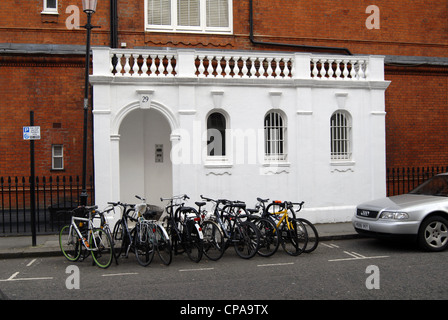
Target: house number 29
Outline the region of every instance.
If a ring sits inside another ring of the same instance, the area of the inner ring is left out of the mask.
[[[150,96],[148,95],[142,95],[141,98],[141,103],[140,107],[143,109],[149,109],[150,107]]]

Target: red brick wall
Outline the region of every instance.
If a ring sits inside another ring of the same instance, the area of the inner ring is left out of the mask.
[[[448,68],[422,66],[404,68],[386,67],[386,79],[392,81],[386,92],[386,154],[388,167],[427,166],[448,166]]]
[[[408,2],[379,0],[372,2],[350,0],[344,1],[318,0],[303,1],[291,0],[253,0],[254,16],[254,28],[256,40],[306,45],[346,47],[356,54],[369,54],[448,57],[448,8],[446,0],[434,0],[429,2],[421,0]],[[36,143],[37,173],[42,176],[50,173],[51,161],[51,143],[66,143],[65,163],[67,175],[80,175],[82,154],[82,110],[84,66],[83,57],[55,56],[0,56],[0,175],[28,175],[28,144],[22,140],[21,127],[28,124],[30,110],[34,109],[36,125],[42,126],[42,135],[47,138]],[[387,166],[446,165],[448,160],[447,131],[447,68],[411,67],[386,67],[386,78],[392,82],[386,94],[387,156]],[[295,48],[258,46],[252,45],[249,39],[249,0],[233,0],[233,35],[222,35],[144,32],[144,0],[118,0],[119,30],[119,43],[125,42],[128,48],[139,46],[212,48],[212,49],[301,51]],[[67,30],[66,21],[73,13],[66,13],[67,6],[76,5],[80,10],[80,25],[86,24],[86,16],[82,11],[81,0],[59,0],[59,15],[41,15],[43,0],[3,0],[0,15],[0,43],[63,44],[85,45],[85,29]],[[101,0],[91,22],[102,27],[93,30],[92,45],[110,45],[110,1]],[[369,30],[365,24],[370,14],[365,13],[369,4],[375,4],[380,10],[380,29]],[[60,123],[62,128],[53,128],[53,123]],[[20,5],[20,15],[16,14]]]
[[[422,0],[405,2],[380,0],[369,2],[354,0],[341,1],[327,0],[312,0],[308,1],[286,0],[279,1],[253,0],[254,16],[254,32],[257,40],[321,46],[347,47],[354,53],[363,54],[447,56],[448,48],[448,8],[446,0],[434,0],[429,3]],[[284,48],[252,46],[249,40],[249,0],[233,0],[234,31],[232,35],[203,35],[197,34],[144,32],[144,0],[118,0],[119,30],[119,43],[124,42],[131,48],[137,46],[179,46],[236,49],[246,49],[297,50]],[[66,13],[67,6],[74,5],[80,9],[80,25],[86,24],[86,16],[82,11],[82,0],[59,0],[59,16],[42,15],[42,0],[22,1],[4,0],[0,14],[0,42],[33,43],[85,44],[85,29],[67,30],[66,21],[73,13]],[[99,25],[102,29],[94,29],[92,41],[93,45],[108,45],[110,41],[110,0],[100,0],[92,21],[94,25]],[[380,11],[380,29],[369,30],[366,26],[366,20],[371,14],[365,12],[368,5],[376,5]],[[17,2],[20,2],[21,15],[11,14],[17,11]]]
[[[34,111],[35,126],[40,126],[42,139],[35,142],[36,175],[81,175],[82,165],[82,157],[84,62],[82,57],[33,56],[23,57],[0,55],[0,148],[1,152],[0,161],[0,176],[15,176],[30,175],[30,161],[29,142],[23,140],[22,127],[29,125],[30,111]],[[64,171],[51,171],[51,144],[64,144]],[[89,164],[92,160],[90,142],[89,151]],[[88,174],[92,174],[91,168]]]

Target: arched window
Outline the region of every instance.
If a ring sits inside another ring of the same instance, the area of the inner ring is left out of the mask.
[[[226,119],[224,115],[218,112],[213,112],[208,116],[207,121],[207,156],[226,156],[226,141],[225,137],[226,123]]]
[[[344,111],[339,110],[334,113],[331,117],[330,125],[331,137],[331,160],[352,160],[352,128],[351,117],[349,113]]]
[[[275,111],[271,111],[266,115],[264,120],[265,142],[265,160],[286,160],[286,123],[283,117],[280,113]]]

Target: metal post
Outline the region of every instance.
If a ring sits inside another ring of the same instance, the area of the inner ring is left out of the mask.
[[[88,21],[85,27],[87,31],[86,55],[85,72],[85,81],[84,104],[84,114],[83,151],[83,160],[82,183],[82,190],[80,196],[80,205],[87,205],[87,200],[88,196],[86,186],[87,172],[86,174],[87,158],[87,147],[88,117],[89,87],[89,83],[90,51],[90,45],[92,25],[91,24],[91,13],[87,13],[87,17]]]
[[[31,173],[31,177],[30,196],[31,218],[32,240],[32,246],[36,246],[36,224],[35,213],[36,215],[35,200],[35,159],[34,140],[30,140],[30,153]],[[30,110],[30,126],[34,126],[34,112]]]

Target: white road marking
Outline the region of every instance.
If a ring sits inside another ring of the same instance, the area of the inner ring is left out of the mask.
[[[119,276],[134,275],[138,275],[138,273],[118,273],[114,274],[104,274],[101,276],[106,277]]]
[[[195,269],[180,269],[179,272],[189,272],[194,271],[192,272],[197,271],[203,271],[214,270],[214,268],[199,268]]]
[[[331,244],[321,243],[323,245],[330,248],[339,248],[339,246],[335,244]]]
[[[53,279],[53,277],[49,277],[31,278],[16,278],[16,277],[19,273],[20,272],[16,272],[9,278],[5,280],[0,280],[0,282],[15,281],[30,281],[45,280],[49,280]]]
[[[360,260],[369,259],[387,258],[390,256],[377,256],[367,257],[358,253],[352,251],[352,252],[345,251],[343,252],[351,257],[351,258],[334,259],[328,260],[329,262],[342,261]]]
[[[25,266],[29,267],[38,259],[34,259]]]
[[[279,266],[289,265],[293,265],[295,263],[277,263],[275,264],[265,264],[257,265],[257,267],[264,267]]]

